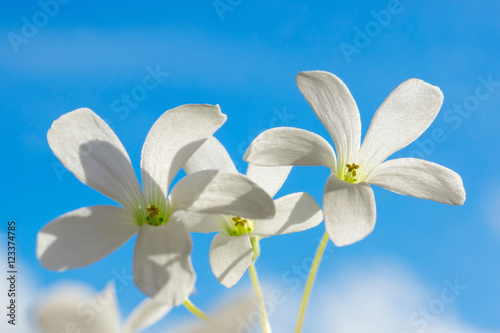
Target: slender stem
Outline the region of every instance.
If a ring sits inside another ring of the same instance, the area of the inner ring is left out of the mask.
[[[257,273],[254,262],[252,262],[249,267],[249,272],[254,290],[259,304],[259,308],[262,324],[263,329],[263,333],[271,333],[270,325],[267,317],[264,300]]]
[[[295,333],[301,333],[304,319],[310,296],[314,283],[318,270],[319,266],[327,245],[329,237],[326,231],[321,240],[315,255],[311,269],[309,273],[306,285],[304,291],[302,299],[296,326]]]
[[[210,322],[211,320],[211,318],[202,311],[187,298],[183,303],[184,307],[188,310],[194,315],[202,320],[206,322]]]

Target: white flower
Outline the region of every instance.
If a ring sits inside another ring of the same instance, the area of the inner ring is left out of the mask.
[[[352,244],[366,237],[374,228],[376,217],[374,194],[369,184],[378,185],[393,192],[455,205],[462,205],[465,200],[465,191],[459,174],[437,164],[414,158],[404,158],[385,161],[388,157],[417,139],[429,126],[435,118],[442,104],[443,96],[440,89],[417,79],[410,79],[399,85],[387,98],[377,111],[374,116],[362,145],[360,116],[357,106],[346,85],[338,78],[332,74],[320,71],[298,73],[296,80],[299,88],[320,120],[332,137],[338,156],[338,161],[330,144],[323,138],[311,132],[294,128],[278,128],[269,130],[263,133],[251,144],[244,157],[246,161],[259,165],[272,166],[295,165],[315,166],[322,165],[331,169],[331,174],[326,185],[323,200],[323,210],[325,217],[325,225],[331,239],[337,246]]]
[[[54,122],[48,133],[49,145],[57,157],[79,180],[121,204],[123,208],[112,206],[94,206],[77,209],[55,219],[40,231],[37,238],[37,256],[44,267],[57,271],[86,266],[104,257],[126,242],[137,232],[133,266],[135,283],[144,293],[169,306],[180,305],[194,289],[195,276],[190,257],[192,245],[190,234],[178,213],[185,209],[204,213],[252,214],[251,208],[260,207],[259,211],[254,213],[256,217],[274,216],[274,206],[260,203],[267,194],[244,177],[216,171],[203,171],[184,178],[176,184],[167,198],[170,183],[178,171],[195,150],[225,122],[226,116],[221,113],[218,106],[204,105],[184,105],[165,112],[156,122],[148,134],[142,150],[141,165],[144,193],[142,191],[124,147],[110,127],[90,109],[79,109],[64,115]],[[252,207],[239,205],[238,196],[250,197],[256,205]],[[227,188],[231,188],[233,196],[227,197]]]
[[[120,315],[117,303],[114,285],[109,283],[105,290],[101,293],[96,295],[89,291],[86,287],[79,285],[72,285],[60,286],[55,290],[51,291],[41,302],[37,307],[35,311],[35,316],[39,327],[44,333],[65,332],[98,333],[120,333]]]
[[[323,217],[320,207],[309,194],[303,192],[287,195],[275,200],[276,214],[273,218],[260,219],[247,215],[238,215],[185,213],[188,226],[191,231],[204,233],[219,232],[213,239],[210,249],[209,257],[212,270],[220,283],[227,287],[231,287],[240,280],[252,260],[253,254],[253,246],[258,246],[256,242],[252,243],[255,237],[265,237],[303,231],[316,226],[322,221]],[[187,175],[205,169],[217,169],[235,174],[239,174],[234,164],[224,147],[217,139],[211,137],[194,153],[184,166]],[[279,191],[289,174],[291,167],[261,167],[249,164],[246,176],[267,192],[271,198]],[[242,205],[251,205],[250,198],[242,198]]]
[[[37,306],[35,312],[36,321],[43,333],[68,332],[91,333],[133,333],[146,328],[156,323],[170,311],[171,307],[157,302],[152,299],[146,299],[130,315],[122,329],[120,329],[120,315],[117,302],[115,288],[113,283],[109,283],[105,290],[98,294],[94,294],[86,287],[78,284],[64,285],[59,286],[56,290],[52,290]]]
[[[140,331],[149,327],[156,323],[165,317],[172,308],[171,306],[161,303],[152,298],[147,298],[141,303],[137,306],[129,316],[124,324],[123,333],[132,333]]]

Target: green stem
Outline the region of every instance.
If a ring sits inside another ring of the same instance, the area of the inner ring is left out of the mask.
[[[254,290],[259,304],[259,308],[262,324],[263,329],[263,333],[271,333],[270,325],[268,320],[263,296],[259,281],[254,262],[252,262],[249,267],[249,272]]]
[[[211,320],[211,318],[202,311],[187,298],[183,303],[184,307],[194,315],[202,320],[206,322],[210,322]]]
[[[319,266],[327,245],[329,237],[326,231],[321,240],[315,255],[311,269],[309,273],[306,285],[304,291],[302,299],[296,326],[295,333],[301,333],[304,319],[310,296],[314,283],[318,270]]]

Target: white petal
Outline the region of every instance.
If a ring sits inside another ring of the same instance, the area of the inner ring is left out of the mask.
[[[254,140],[244,155],[244,160],[253,164],[264,166],[325,166],[331,169],[335,169],[336,165],[336,158],[333,149],[325,139],[315,133],[301,129],[285,127],[271,129],[263,132]]]
[[[374,228],[376,219],[376,212],[375,201],[373,191],[367,183],[352,184],[338,179],[335,175],[331,175],[327,182],[323,199],[323,209],[326,229],[332,241],[338,246],[343,246],[351,244],[361,240],[371,233]]]
[[[188,160],[184,165],[184,169],[187,174],[194,173],[200,171],[214,169],[223,171],[236,173],[238,172],[230,156],[225,148],[215,137],[211,136],[196,151]]]
[[[440,110],[443,100],[443,95],[439,88],[426,83],[418,79],[410,79],[399,85],[386,99],[374,115],[360,151],[359,161],[353,161],[361,166],[360,172],[364,174],[360,176],[367,176],[372,169],[394,153],[410,144],[420,136],[431,124]]]
[[[52,150],[65,167],[69,170],[81,181],[133,211],[135,207],[142,203],[143,195],[130,161],[128,154],[120,141],[108,125],[90,109],[81,108],[62,116],[54,122],[47,135],[48,141]]]
[[[253,181],[263,189],[272,197],[280,190],[287,178],[292,168],[291,166],[275,167],[269,167],[259,166],[249,163],[246,176]]]
[[[106,256],[129,240],[138,230],[134,217],[126,210],[113,206],[92,206],[78,209],[65,214],[50,222],[37,235],[37,256],[42,266],[51,270],[58,271],[87,266]]]
[[[302,72],[297,75],[296,80],[298,87],[322,123],[326,128],[330,134],[334,142],[336,148],[340,163],[345,164],[357,155],[360,147],[361,133],[361,125],[359,112],[355,101],[346,85],[337,77],[331,73],[320,71],[313,71],[309,72]]]
[[[155,300],[170,306],[177,306],[184,302],[187,297],[192,293],[196,277],[191,262],[191,255],[192,244],[191,237],[184,224],[174,218],[170,218],[166,224],[161,226],[152,226],[145,224],[140,228],[137,239],[134,256],[134,277],[137,286],[147,295],[155,298]]]
[[[212,271],[221,284],[228,288],[229,288],[238,282],[250,264],[253,254],[252,247],[248,235],[236,236],[229,236],[223,233],[218,233],[214,238],[211,244],[209,258]]]
[[[171,204],[174,210],[187,210],[201,213],[224,214],[240,216],[252,219],[265,218],[274,216],[275,212],[274,204],[272,198],[261,188],[245,176],[240,174],[224,172],[216,170],[205,170],[189,175],[180,180],[173,188],[170,196]]]
[[[153,325],[165,317],[172,308],[171,306],[163,304],[153,299],[148,298],[136,307],[127,319],[123,331],[125,333],[134,333],[141,330],[149,327]]]
[[[60,287],[47,296],[36,309],[35,314],[39,326],[44,333],[65,332],[94,333],[119,333],[120,318],[116,298],[116,293],[113,285],[109,284],[107,288],[101,293],[97,295],[93,295],[85,288],[81,286],[68,286]]]
[[[204,331],[201,332],[208,333],[235,332],[243,333],[245,331],[242,328],[245,324],[250,326],[250,320],[252,320],[252,314],[258,313],[256,308],[254,299],[250,297],[245,297],[233,301],[224,308],[217,311],[213,324],[213,329]]]
[[[214,319],[209,323],[201,323],[193,325],[185,325],[178,330],[175,330],[176,333],[222,333],[245,332],[245,327],[251,327],[253,318],[253,315],[258,314],[255,304],[255,297],[247,296],[241,297],[233,301],[221,308],[217,310],[216,314],[212,317]]]
[[[216,214],[206,214],[187,211],[175,211],[174,215],[185,224],[190,232],[207,233],[218,232],[226,230],[227,223],[227,219],[224,215]]]
[[[321,209],[314,199],[306,192],[291,194],[275,200],[276,214],[274,218],[266,220],[257,220],[252,234],[264,236],[268,236],[303,231],[314,227],[321,223],[323,216]]]
[[[466,196],[461,177],[456,172],[437,164],[420,159],[410,158],[401,158],[387,161],[377,166],[373,171],[367,181],[371,184],[375,184],[394,192],[453,205],[461,205],[464,203]]]
[[[144,191],[149,202],[161,201],[167,197],[168,189],[173,178],[191,156],[226,120],[226,116],[221,113],[219,106],[190,104],[192,105],[183,105],[165,112],[155,123],[148,134],[142,150],[141,167]]]

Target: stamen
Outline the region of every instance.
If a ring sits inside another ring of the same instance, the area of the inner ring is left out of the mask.
[[[354,170],[359,168],[359,165],[356,165],[355,163],[351,164],[353,165],[349,164],[346,165],[348,169],[348,172],[350,172],[354,171],[356,171]]]
[[[145,217],[146,223],[152,226],[159,226],[165,224],[168,219],[168,212],[166,217],[161,211],[160,213],[160,208],[153,204],[147,207],[146,210],[149,214]]]
[[[354,163],[350,164],[346,164],[347,169],[348,169],[346,174],[344,175],[344,179],[345,181],[353,183],[357,182],[357,179],[355,178],[357,175],[357,171],[355,170],[359,169],[360,166]]]
[[[149,213],[150,212],[149,216],[150,218],[154,218],[155,216],[159,215],[159,208],[157,207],[154,204],[152,205],[146,209]]]
[[[240,236],[246,233],[250,234],[253,229],[253,222],[251,219],[250,221],[241,217],[236,216],[231,218],[232,225],[229,228],[228,232],[232,235],[236,236]]]

